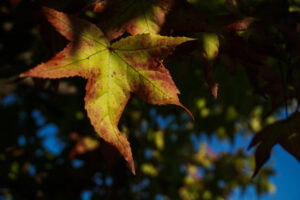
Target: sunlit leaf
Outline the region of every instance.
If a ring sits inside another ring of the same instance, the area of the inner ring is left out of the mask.
[[[119,120],[126,105],[132,93],[135,93],[148,103],[159,105],[173,104],[185,108],[180,102],[178,98],[179,91],[173,81],[169,72],[162,63],[162,59],[166,57],[174,50],[177,45],[193,39],[182,37],[168,37],[152,34],[143,34],[124,38],[116,42],[111,45],[99,28],[88,22],[52,9],[44,8],[44,13],[51,24],[55,27],[58,32],[71,41],[67,46],[53,58],[46,63],[42,63],[29,71],[22,74],[21,76],[26,76],[44,78],[59,78],[75,76],[79,76],[88,79],[86,87],[85,108],[93,126],[100,137],[117,148],[128,163],[134,174],[134,165],[130,145],[125,136],[119,131],[118,126]]]

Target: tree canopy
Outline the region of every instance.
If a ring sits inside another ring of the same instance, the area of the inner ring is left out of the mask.
[[[93,199],[182,199],[186,200],[203,199],[228,199],[236,187],[244,191],[252,185],[259,195],[274,190],[269,178],[275,173],[271,166],[265,164],[272,155],[272,149],[277,143],[300,162],[300,118],[299,113],[300,87],[300,33],[300,3],[296,0],[257,0],[253,1],[217,0],[208,1],[194,0],[137,0],[125,1],[117,0],[89,1],[79,0],[59,1],[55,0],[39,1],[6,0],[0,2],[0,20],[2,36],[0,40],[0,105],[1,109],[0,176],[0,197],[18,199],[80,199],[83,192],[88,191]],[[233,144],[238,142],[237,137],[252,138],[250,143],[232,151],[217,152],[207,141],[213,138]]]

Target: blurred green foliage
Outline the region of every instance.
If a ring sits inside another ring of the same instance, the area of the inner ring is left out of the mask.
[[[165,62],[176,84],[181,92],[180,98],[184,105],[190,109],[195,116],[194,122],[182,110],[174,106],[160,107],[145,104],[139,98],[133,97],[125,109],[118,128],[129,138],[133,152],[136,168],[136,177],[131,174],[124,161],[116,150],[97,136],[89,122],[84,109],[85,81],[78,78],[58,80],[20,79],[17,75],[50,58],[65,46],[67,41],[56,33],[40,14],[40,5],[50,6],[95,22],[101,20],[101,14],[82,9],[89,1],[72,0],[68,1],[36,1],[0,1],[0,24],[1,28],[0,49],[0,119],[1,123],[0,146],[0,197],[7,199],[80,199],[83,191],[90,191],[93,199],[154,199],[159,196],[165,199],[177,199],[192,200],[196,199],[213,200],[228,199],[236,187],[244,191],[250,186],[254,186],[258,195],[274,191],[274,187],[268,178],[275,173],[269,165],[261,169],[256,178],[251,177],[255,169],[255,160],[253,155],[247,151],[245,146],[233,152],[218,151],[201,139],[217,137],[219,140],[234,143],[238,135],[248,137],[274,123],[282,109],[296,107],[295,102],[299,101],[299,40],[299,1],[267,0],[246,1],[226,0],[201,1],[197,0],[177,0],[171,9],[161,30],[162,35],[183,35],[198,38],[198,42],[181,46]],[[215,100],[211,94],[217,85],[218,96]]]

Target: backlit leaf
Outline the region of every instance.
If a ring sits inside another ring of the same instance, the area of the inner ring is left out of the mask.
[[[152,34],[143,34],[124,38],[116,42],[111,45],[104,35],[102,31],[94,25],[88,22],[72,16],[48,8],[44,8],[44,13],[51,24],[55,27],[58,32],[71,41],[67,46],[53,58],[46,63],[42,63],[29,71],[22,74],[21,76],[27,76],[43,78],[60,78],[74,76],[79,76],[88,79],[86,87],[85,108],[93,126],[100,137],[117,148],[128,163],[133,173],[135,173],[133,160],[130,145],[126,137],[119,131],[118,126],[119,120],[126,105],[130,97],[131,93],[135,93],[148,103],[160,105],[173,104],[185,108],[180,102],[177,96],[179,92],[174,83],[168,71],[162,63],[162,59],[169,55],[173,51],[177,45],[193,39],[182,37],[168,37]]]

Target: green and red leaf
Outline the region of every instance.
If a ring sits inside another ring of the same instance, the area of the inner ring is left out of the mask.
[[[127,32],[133,35],[144,33],[158,33],[165,21],[166,14],[168,13],[170,9],[173,4],[173,0],[132,0],[128,1],[118,0],[106,0],[106,2],[101,2],[103,5],[100,10],[104,10],[102,16],[101,20],[99,24],[103,29],[109,39],[114,39],[121,35],[125,32]]]
[[[152,104],[161,105],[174,104],[182,107],[190,113],[180,102],[178,97],[179,91],[174,83],[170,74],[161,61],[170,54],[179,45],[184,42],[192,40],[191,38],[181,37],[168,37],[152,34],[143,34],[124,38],[116,42],[111,45],[100,29],[93,24],[75,17],[67,15],[52,9],[44,8],[45,15],[49,21],[56,29],[59,33],[71,41],[68,46],[46,63],[42,63],[29,71],[20,75],[25,76],[44,78],[59,78],[75,76],[79,76],[88,79],[86,87],[85,108],[92,125],[100,137],[118,149],[129,165],[133,173],[135,173],[134,164],[130,145],[126,137],[119,131],[118,126],[119,121],[125,107],[132,93],[135,93],[145,101]]]

